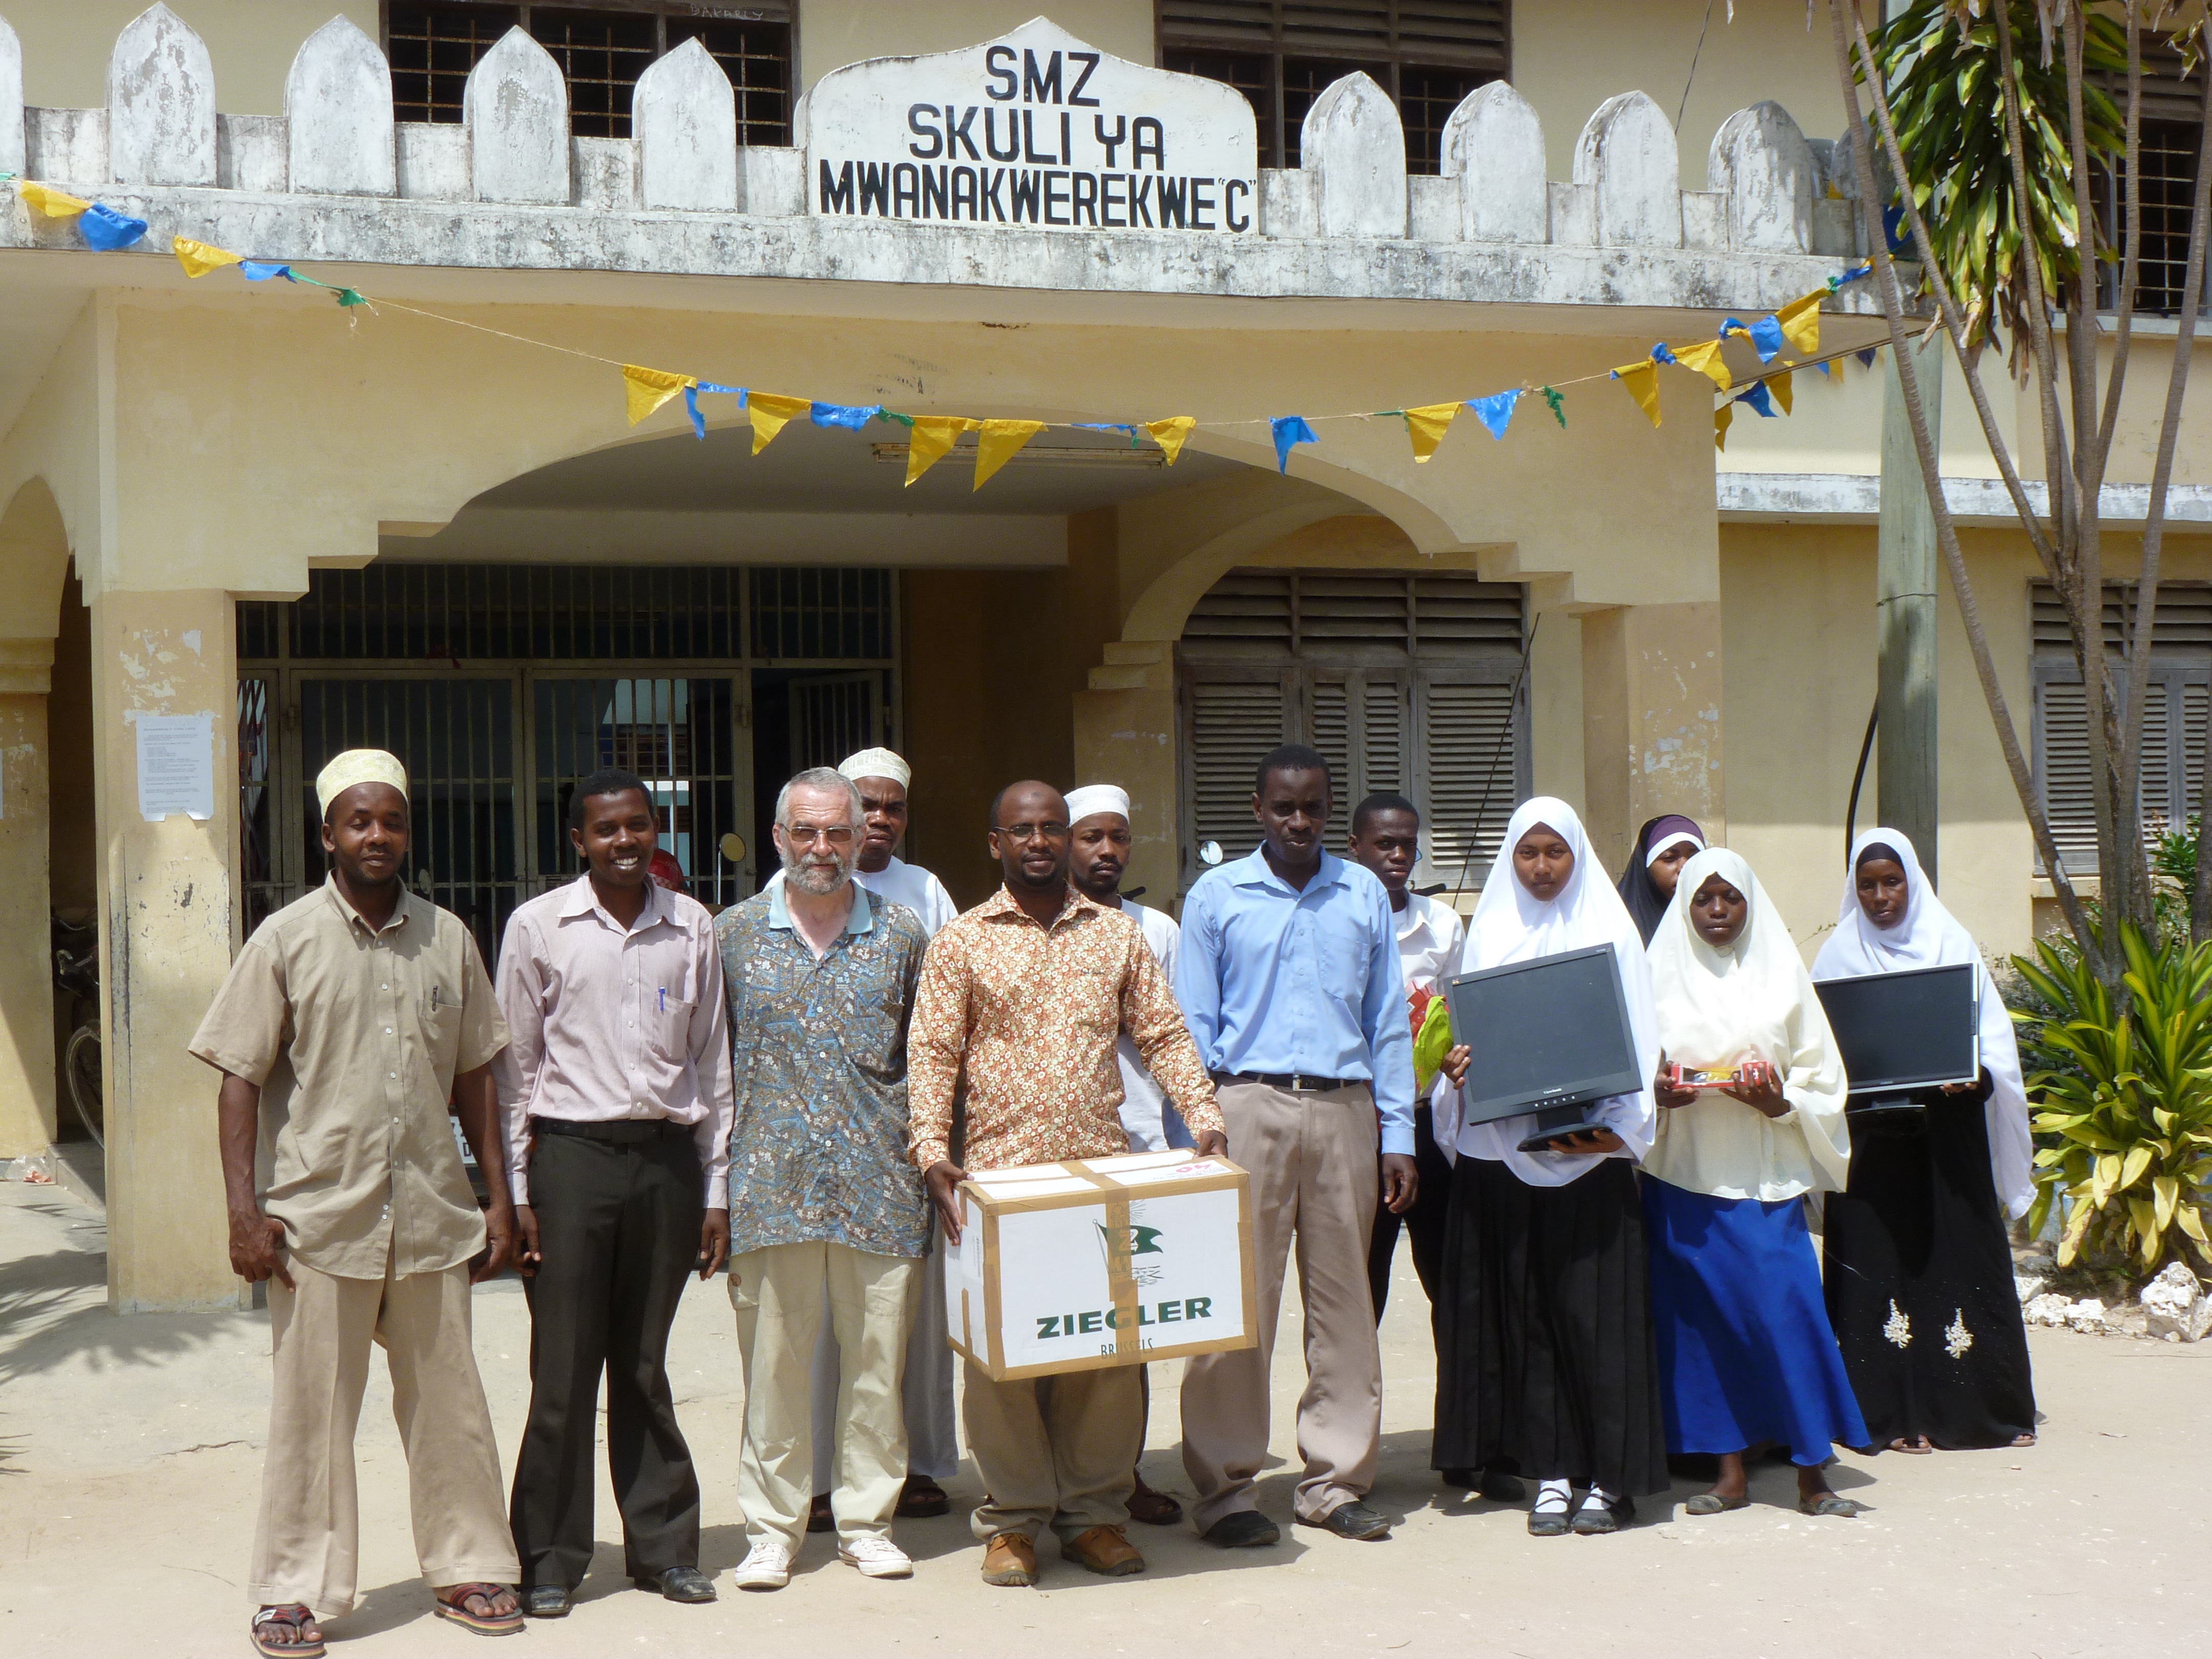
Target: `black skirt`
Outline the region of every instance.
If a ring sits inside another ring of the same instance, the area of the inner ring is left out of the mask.
[[[1497,1161],[1461,1156],[1455,1169],[1438,1308],[1438,1385],[1432,1464],[1438,1468],[1503,1468],[1537,1480],[1568,1478],[1620,1494],[1644,1495],[1666,1490],[1665,1439],[1650,1306],[1645,1241],[1636,1172],[1627,1162],[1611,1158],[1562,1188],[1530,1187]]]
[[[1994,1189],[1984,1109],[1987,1076],[1978,1091],[1950,1097],[1934,1091],[1913,1097],[1923,1109],[1912,1114],[1851,1114],[1851,1157],[1847,1190],[1825,1200],[1826,1304],[1874,1446],[1923,1436],[1940,1449],[1996,1448],[2034,1431],[2035,1415],[2029,1357],[2003,1213]]]

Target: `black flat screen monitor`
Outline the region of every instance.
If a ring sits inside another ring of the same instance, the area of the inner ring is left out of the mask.
[[[1840,1051],[1852,1096],[1899,1096],[1916,1091],[1975,1081],[1978,1074],[1978,994],[1975,964],[1968,963],[1816,981],[1816,989]]]
[[[1455,1042],[1468,1044],[1472,1054],[1462,1095],[1462,1121],[1472,1124],[1538,1112],[1540,1143],[1550,1132],[1579,1125],[1582,1107],[1601,1098],[1638,1091],[1647,1085],[1637,1057],[1612,946],[1608,944],[1455,976],[1446,991]]]

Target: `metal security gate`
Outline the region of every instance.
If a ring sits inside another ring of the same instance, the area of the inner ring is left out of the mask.
[[[788,745],[833,763],[854,748],[896,740],[896,586],[890,572],[862,569],[396,565],[313,573],[309,593],[297,603],[241,602],[239,611],[241,874],[248,927],[325,879],[313,779],[332,754],[362,744],[392,749],[410,769],[415,824],[409,884],[469,923],[490,963],[514,907],[580,871],[566,827],[576,781],[605,765],[637,772],[653,793],[663,848],[675,857],[691,894],[714,909],[751,894],[769,850],[763,825],[774,794],[756,792],[754,696],[763,681],[790,704],[791,743],[778,726],[766,746],[774,768]]]

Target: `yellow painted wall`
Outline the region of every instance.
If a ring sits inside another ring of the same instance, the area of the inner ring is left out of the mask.
[[[799,33],[802,85],[808,86],[830,70],[862,58],[940,52],[973,46],[996,37],[1042,14],[1079,38],[1115,55],[1146,64],[1154,61],[1154,23],[1152,0],[800,0]]]
[[[1762,98],[1781,102],[1809,137],[1832,137],[1843,129],[1843,109],[1824,6],[1814,8],[1813,32],[1807,33],[1802,0],[1736,0],[1733,23],[1722,0],[1520,0],[1513,8],[1513,80],[1542,120],[1552,179],[1570,178],[1576,140],[1592,112],[1607,97],[1632,89],[1645,91],[1672,118],[1690,90],[1679,131],[1683,188],[1703,189],[1711,138],[1727,115]],[[1701,54],[1698,49],[1698,30],[1711,12]]]
[[[347,15],[373,39],[380,40],[380,6],[374,0],[173,0],[171,9],[207,42],[216,80],[217,109],[225,113],[282,115],[284,77],[301,44],[335,15]],[[27,105],[56,107],[98,107],[106,106],[107,65],[117,35],[146,5],[146,0],[9,0],[1,11],[21,38],[24,61],[24,94]]]

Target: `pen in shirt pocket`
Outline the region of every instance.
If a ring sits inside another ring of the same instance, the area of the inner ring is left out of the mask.
[[[659,989],[659,1011],[665,1012],[666,1009],[666,995],[665,988],[664,987]]]

